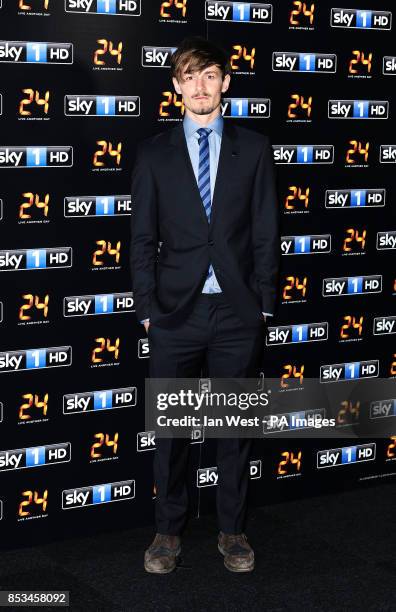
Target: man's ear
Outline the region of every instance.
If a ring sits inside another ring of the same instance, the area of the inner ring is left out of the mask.
[[[221,92],[224,93],[228,90],[230,84],[230,80],[231,78],[229,74],[226,74],[223,80]]]
[[[175,89],[178,94],[180,94],[182,93],[180,87],[176,78],[174,77],[172,77],[172,81]]]

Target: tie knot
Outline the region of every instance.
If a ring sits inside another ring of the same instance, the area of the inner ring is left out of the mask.
[[[207,128],[199,128],[197,131],[200,137],[200,140],[207,138],[212,130],[213,129]]]

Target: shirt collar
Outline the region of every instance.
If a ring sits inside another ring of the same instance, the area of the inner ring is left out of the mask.
[[[188,115],[184,115],[183,124],[184,131],[186,138],[193,136],[197,129],[203,126],[192,120]],[[217,132],[220,137],[222,134],[224,120],[220,112],[216,118],[209,123],[206,127],[210,128],[216,132]]]

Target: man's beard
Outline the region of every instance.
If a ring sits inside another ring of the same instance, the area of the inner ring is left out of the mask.
[[[196,108],[189,108],[191,111],[198,115],[204,115],[212,113],[212,112],[218,107],[214,105],[208,100],[207,102],[208,106],[199,106]]]
[[[214,109],[214,107],[210,106],[211,107],[204,108],[200,108],[194,111],[196,115],[204,115],[212,113]]]

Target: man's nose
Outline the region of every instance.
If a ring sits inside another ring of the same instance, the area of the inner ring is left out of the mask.
[[[197,77],[196,80],[196,89],[197,89],[201,90],[203,87],[203,77]]]

